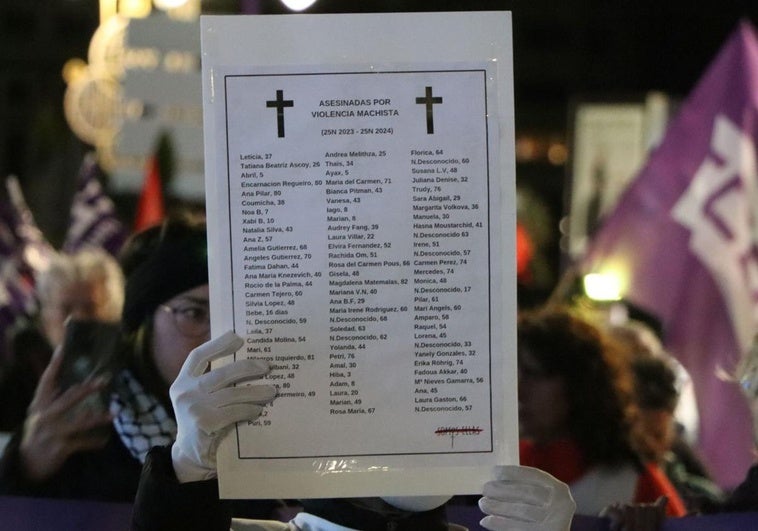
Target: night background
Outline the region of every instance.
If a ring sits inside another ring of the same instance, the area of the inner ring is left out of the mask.
[[[683,3],[679,2],[533,1],[353,1],[320,0],[306,12],[315,13],[417,11],[511,10],[513,19],[516,136],[570,145],[570,110],[573,103],[583,98],[617,100],[642,98],[648,91],[661,91],[677,101],[686,96],[740,19],[758,21],[758,3],[746,1]],[[86,59],[89,42],[100,20],[97,0],[42,0],[34,2],[0,1],[0,175],[17,174],[38,225],[53,244],[59,245],[65,233],[76,176],[83,154],[92,148],[76,138],[63,117],[62,103],[65,85],[62,75],[63,64],[72,57]],[[528,159],[517,158],[517,187],[531,191],[542,209],[547,241],[543,247],[547,284],[534,290],[537,298],[545,295],[563,267],[558,224],[565,213],[569,163],[551,163],[545,155],[538,153]],[[216,0],[202,2],[203,13],[233,13],[257,11],[264,14],[281,14],[290,12],[277,0],[240,2]],[[133,214],[134,197],[113,196],[127,224]]]

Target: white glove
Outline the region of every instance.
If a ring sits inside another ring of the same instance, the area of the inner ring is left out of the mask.
[[[483,496],[479,501],[479,507],[487,516],[481,520],[480,525],[491,531],[569,531],[576,505],[570,493],[568,486],[547,473],[535,468],[517,466],[499,466],[494,469],[496,480],[486,483],[483,490]]]
[[[266,360],[252,359],[242,359],[208,371],[210,361],[232,354],[243,346],[243,339],[230,331],[199,346],[189,354],[170,390],[170,395],[177,421],[177,438],[172,447],[172,461],[178,479],[181,483],[209,479],[216,476],[216,449],[222,437],[235,423],[255,419],[261,414],[264,406],[276,397],[276,389],[269,385],[237,386],[232,385],[244,381],[260,379],[271,370]]]

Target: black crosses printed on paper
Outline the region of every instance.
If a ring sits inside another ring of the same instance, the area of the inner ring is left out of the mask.
[[[294,100],[283,100],[283,90],[276,90],[276,100],[270,100],[266,101],[266,107],[271,108],[276,108],[277,112],[277,129],[278,137],[281,138],[285,136],[284,119],[284,109],[287,107],[294,107]]]
[[[443,98],[438,96],[434,97],[432,96],[433,90],[431,86],[427,86],[425,89],[425,97],[416,97],[416,104],[426,104],[426,110],[427,134],[434,134],[433,107],[434,104],[443,104]]]

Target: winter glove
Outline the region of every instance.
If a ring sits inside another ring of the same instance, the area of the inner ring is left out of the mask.
[[[481,520],[480,525],[491,531],[569,531],[576,505],[567,485],[559,481],[549,474],[534,468],[523,466],[500,466],[495,468],[496,480],[486,483],[483,490],[483,496],[479,501],[479,507],[487,516]]]
[[[264,406],[276,397],[276,389],[271,385],[234,386],[235,383],[259,379],[265,376],[270,370],[267,361],[256,359],[240,359],[223,366],[208,370],[211,361],[232,354],[243,346],[243,339],[230,331],[192,350],[169,391],[177,422],[177,438],[172,447],[172,460],[178,480],[182,483],[213,478],[216,474],[216,449],[224,434],[237,422],[253,420],[260,416]]]

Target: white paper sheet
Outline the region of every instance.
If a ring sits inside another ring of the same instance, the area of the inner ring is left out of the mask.
[[[304,30],[323,37],[337,20],[343,41],[380,42],[377,27],[407,18],[403,15],[347,15],[331,17],[208,17],[203,20],[205,120],[213,333],[232,328],[247,340],[240,356],[263,357],[272,363],[271,383],[279,388],[279,397],[256,422],[238,425],[219,453],[220,490],[225,497],[316,497],[477,493],[494,464],[516,461],[514,322],[515,316],[512,122],[509,67],[509,48],[494,46],[445,62],[445,52],[416,59],[410,49],[402,61],[376,47],[371,64],[326,52],[321,61],[311,61],[285,38]],[[232,37],[236,34],[255,35],[274,21],[281,26],[276,42],[290,51],[261,65],[225,48],[247,49]],[[416,18],[409,42],[437,31],[448,22],[468,29],[488,15],[455,13]],[[507,14],[488,14],[499,19],[498,32],[510,32]],[[499,34],[494,43],[510,43]]]

